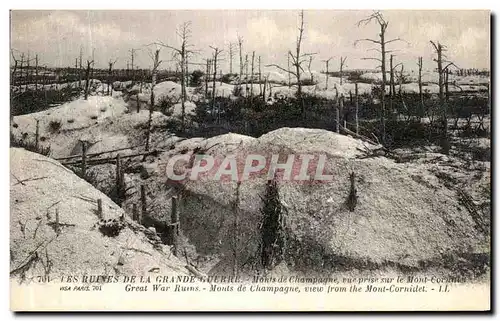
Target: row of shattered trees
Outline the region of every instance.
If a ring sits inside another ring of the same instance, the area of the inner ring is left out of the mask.
[[[377,139],[387,147],[398,147],[435,144],[440,145],[442,140],[443,124],[442,120],[443,110],[437,95],[426,93],[422,95],[411,93],[395,94],[391,97],[386,97],[386,108],[383,116],[379,97],[381,92],[375,86],[371,93],[360,94],[357,98],[351,91],[345,96],[330,99],[303,92],[301,96],[285,97],[271,91],[265,98],[261,95],[247,96],[240,86],[236,86],[231,97],[215,97],[215,102],[210,95],[205,99],[197,102],[196,114],[189,118],[183,132],[178,121],[172,120],[169,124],[169,129],[183,136],[198,136],[209,137],[231,132],[257,137],[270,131],[284,127],[295,127],[316,128],[335,131],[337,127],[337,107],[339,111],[339,124],[354,132],[356,128],[356,101],[358,101],[358,130],[361,135]],[[461,93],[447,97],[446,110],[449,130],[459,130],[465,135],[479,137],[489,137],[489,131],[482,123],[483,118],[490,113],[487,93]],[[381,118],[385,119],[385,131],[382,130]],[[343,104],[339,103],[342,98]]]

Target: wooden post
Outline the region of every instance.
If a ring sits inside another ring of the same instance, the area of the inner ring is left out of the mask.
[[[136,95],[137,109],[137,113],[141,112],[140,111],[140,105],[139,94]]]
[[[97,201],[98,213],[98,218],[101,219],[103,218],[103,212],[102,203],[102,199],[98,199]]]
[[[146,198],[145,185],[141,185],[141,211],[139,219],[138,218],[138,223],[140,224],[142,223],[142,219],[146,214],[147,209]]]
[[[342,93],[340,96],[340,116],[343,120],[344,118],[344,96]]]
[[[36,124],[35,141],[35,149],[38,150],[39,138],[39,120],[36,120]]]
[[[117,154],[116,159],[116,168],[115,179],[117,202],[118,205],[121,206],[123,201],[123,184],[122,177],[123,179],[122,166],[121,158],[120,154]]]
[[[117,188],[119,188],[121,184],[120,179],[121,181],[121,158],[120,154],[117,154],[116,159],[116,184]]]
[[[171,219],[171,228],[173,249],[173,253],[176,257],[178,253],[178,244],[179,226],[178,207],[177,196],[173,196],[172,198]]]
[[[358,84],[356,81],[355,86],[355,116],[356,130],[356,134],[359,134],[359,121],[358,116],[359,108],[358,91]]]
[[[137,204],[135,203],[133,203],[132,214],[132,218],[134,221],[138,221],[138,217]]]
[[[339,105],[337,101],[336,112],[336,132],[339,133],[340,131],[339,126],[340,118]]]
[[[87,162],[86,158],[87,150],[86,141],[81,141],[82,145],[82,154],[81,171],[81,177],[84,178],[86,177],[86,172]]]
[[[56,233],[58,236],[60,232],[60,228],[59,223],[60,223],[59,218],[59,212],[57,207],[56,210],[55,216],[56,214],[55,223],[55,227]]]

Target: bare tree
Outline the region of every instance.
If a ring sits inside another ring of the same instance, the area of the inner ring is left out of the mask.
[[[269,73],[268,74],[268,75],[264,77],[264,82],[263,87],[261,92],[262,96],[262,98],[264,101],[265,103],[266,99],[266,88],[268,83]]]
[[[214,50],[213,57],[214,70],[213,73],[213,79],[212,98],[212,111],[216,110],[215,109],[215,103],[216,89],[215,85],[217,73],[217,64],[218,58],[220,62],[219,55],[224,51],[216,47],[209,46]]]
[[[382,106],[381,115],[382,137],[382,142],[385,142],[385,115],[386,111],[385,104],[385,87],[387,82],[386,75],[386,54],[392,52],[391,50],[387,50],[386,47],[389,44],[398,41],[405,41],[399,38],[389,39],[391,40],[386,40],[385,36],[389,22],[385,20],[381,12],[376,11],[368,17],[357,22],[358,28],[362,25],[367,25],[373,21],[377,23],[380,29],[379,39],[371,39],[367,38],[361,39],[356,40],[355,44],[362,41],[373,43],[380,46],[380,49],[374,47],[374,50],[380,53],[380,58],[370,57],[361,59],[368,60],[375,60],[380,62],[380,67],[382,74],[382,81],[380,93],[381,104]]]
[[[23,66],[24,64],[25,58],[25,54],[22,52],[20,56],[20,62],[19,71],[21,78],[21,82],[19,84],[19,89],[21,89],[22,85]]]
[[[185,78],[186,70],[186,62],[188,55],[195,52],[193,49],[189,49],[194,46],[189,43],[191,36],[191,22],[189,21],[183,23],[176,31],[181,40],[180,48],[176,48],[160,42],[158,44],[174,51],[174,55],[179,59],[179,64],[181,68],[181,127],[181,131],[184,131],[185,127],[185,112],[186,90]]]
[[[396,68],[399,66],[402,66],[401,62],[395,65],[393,63],[394,57],[391,53],[390,58],[390,71],[389,90],[389,96],[390,100],[389,101],[389,112],[393,112],[393,102],[396,91],[395,88],[395,76],[394,78]]]
[[[93,60],[87,60],[87,65],[85,77],[86,78],[84,95],[84,99],[87,100],[88,98],[89,93],[90,89],[90,79],[92,66],[94,62]]]
[[[206,65],[205,82],[205,97],[208,98],[208,84],[211,71],[212,61],[211,59],[206,59]]]
[[[135,72],[134,61],[136,53],[139,49],[133,48],[129,50],[130,54],[130,63],[131,73],[132,83],[135,84]]]
[[[393,61],[394,55],[391,54],[390,57],[390,78],[389,95],[391,99],[391,103],[395,91],[394,78],[394,70]]]
[[[401,97],[402,93],[402,86],[404,79],[404,65],[402,64],[398,64],[402,67],[401,68],[398,79],[399,86],[398,93]]]
[[[434,48],[437,57],[433,59],[437,64],[438,77],[439,95],[439,103],[440,101],[442,120],[441,118],[443,128],[442,129],[443,143],[447,144],[448,129],[447,118],[447,108],[444,95],[445,79],[445,73],[447,69],[451,66],[457,66],[452,62],[448,61],[445,52],[447,51],[447,47],[438,42],[431,41],[430,42]],[[443,146],[445,153],[448,151],[448,146]],[[443,67],[444,63],[447,66]]]
[[[252,54],[251,71],[250,86],[250,97],[254,98],[253,97],[253,88],[254,70],[254,65],[255,55],[255,51],[253,51]]]
[[[78,85],[80,89],[81,87],[82,74],[83,66],[83,61],[82,63],[83,55],[83,49],[84,48],[80,47],[79,62],[79,80]]]
[[[189,54],[186,54],[185,65],[185,70],[184,74],[185,80],[185,88],[187,87],[189,87]],[[185,90],[187,89],[183,89]]]
[[[314,79],[313,74],[311,70],[311,66],[313,58],[312,54],[310,57],[309,55],[308,70],[310,75],[311,81],[311,83],[314,83]]]
[[[288,81],[288,88],[291,88],[291,77],[292,73],[289,71],[291,70],[290,67],[290,55],[288,52],[287,57],[287,65]]]
[[[229,43],[229,60],[230,58],[229,64],[230,62],[229,69],[229,73],[232,74],[233,72],[233,60],[234,56],[235,44],[233,43]]]
[[[111,91],[112,83],[112,69],[114,65],[117,61],[117,59],[116,58],[113,62],[111,59],[108,62],[108,79],[107,94],[108,96],[112,94],[112,89]]]
[[[238,36],[239,57],[239,82],[240,86],[242,82],[243,66],[243,55],[242,51],[243,39],[241,36]]]
[[[258,59],[258,70],[259,74],[258,78],[259,84],[259,93],[262,93],[262,84],[261,67],[261,56],[259,56]]]
[[[324,63],[325,61],[326,69],[326,85],[325,89],[328,89],[329,72],[329,61],[334,58],[332,57],[331,57],[326,60],[322,60]]]
[[[152,115],[154,110],[155,104],[155,98],[154,89],[156,85],[158,68],[162,62],[159,58],[160,53],[160,49],[156,48],[154,51],[150,50],[149,55],[153,62],[152,69],[151,91],[150,98],[150,107],[148,121],[147,130],[146,147],[146,151],[149,151],[150,145],[150,136],[152,121]]]
[[[245,96],[248,97],[249,87],[248,89],[249,71],[249,67],[248,54],[246,54],[245,57],[245,91]]]
[[[11,86],[15,86],[15,77],[18,65],[18,61],[15,56],[14,53],[14,49],[11,49],[11,54],[14,64],[14,65],[11,72],[11,77],[10,82]]]
[[[421,106],[420,115],[422,118],[424,115],[424,101],[423,94],[422,77],[423,61],[423,57],[418,57],[418,79],[419,93],[419,97]]]
[[[28,89],[28,85],[30,81],[30,52],[28,51],[26,63],[26,72],[25,77],[26,81],[25,86],[25,91],[29,90]]]
[[[271,64],[266,66],[271,66],[295,76],[297,83],[297,98],[301,106],[301,111],[303,119],[306,116],[304,103],[302,97],[302,93],[301,72],[305,72],[304,71],[302,64],[306,62],[311,55],[314,55],[314,53],[301,53],[301,47],[305,28],[304,27],[304,14],[303,9],[299,15],[300,20],[299,29],[298,27],[299,34],[297,37],[296,43],[295,54],[293,54],[290,50],[288,54],[291,64],[295,69],[294,71],[287,69],[275,64]]]
[[[38,58],[38,54],[36,54],[35,57],[35,77],[34,81],[35,85],[35,91],[38,91],[38,69],[39,65],[38,67],[39,62]]]
[[[347,58],[348,57],[342,57],[341,55],[340,60],[340,85],[342,85],[343,81],[343,72]]]

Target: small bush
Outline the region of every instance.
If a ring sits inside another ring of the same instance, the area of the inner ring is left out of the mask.
[[[107,108],[105,107],[103,107],[99,110],[102,112],[106,112],[107,110]]]
[[[201,81],[204,74],[203,72],[199,70],[196,70],[191,73],[190,82],[190,86],[195,87],[197,87],[201,85],[202,81]]]
[[[71,124],[74,123],[75,120],[73,119],[68,119],[67,122]]]
[[[171,116],[173,113],[173,107],[177,102],[177,100],[171,97],[166,96],[162,96],[158,101],[156,104],[159,108],[162,113],[167,116]]]
[[[12,127],[13,125],[13,128],[18,128],[19,127],[17,123],[13,123]]]
[[[102,219],[97,223],[98,229],[104,236],[113,237],[115,237],[119,235],[122,229],[126,228],[124,222],[123,217],[113,219],[109,219],[105,220]]]
[[[52,133],[58,133],[62,126],[61,121],[55,120],[51,120],[49,123],[49,132]]]
[[[94,115],[90,117],[92,120],[97,120],[98,118],[98,116],[96,115]]]

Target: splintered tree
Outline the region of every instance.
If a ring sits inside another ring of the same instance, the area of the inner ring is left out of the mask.
[[[215,103],[216,89],[215,84],[216,86],[217,66],[218,58],[220,62],[219,55],[224,51],[216,47],[214,47],[210,46],[210,48],[214,50],[213,57],[213,67],[214,69],[213,74],[213,78],[212,97],[212,111],[216,110],[215,109]]]
[[[21,82],[22,80],[23,64],[24,64],[25,58],[25,54],[23,53],[21,53],[20,58],[20,63],[19,70],[21,77]],[[19,83],[19,88],[21,88],[22,82]]]
[[[205,98],[209,99],[208,98],[208,84],[210,76],[211,71],[212,61],[211,59],[206,59],[206,70],[204,79],[205,81]]]
[[[11,86],[15,86],[15,77],[18,65],[18,61],[15,56],[14,53],[14,49],[11,49],[11,54],[14,64],[14,65],[12,68],[10,82]]]
[[[30,73],[29,75],[30,69],[30,52],[28,51],[26,63],[27,63],[26,67],[26,71],[25,78],[26,80],[25,85],[25,89],[27,92],[28,88],[28,85],[30,81]]]
[[[329,61],[334,58],[332,57],[328,58],[330,59],[324,60],[322,61],[325,62],[326,68],[326,84],[325,89],[328,89],[329,72]]]
[[[94,61],[92,60],[87,60],[87,66],[85,74],[86,81],[85,82],[84,99],[87,100],[88,98],[89,93],[90,89],[90,79],[92,66]]]
[[[189,43],[191,36],[191,22],[189,21],[184,23],[177,29],[176,34],[180,37],[181,43],[180,48],[176,48],[166,44],[159,42],[158,44],[162,46],[170,49],[174,51],[174,55],[178,60],[181,69],[181,131],[184,131],[185,127],[185,112],[186,90],[186,64],[188,57],[188,55],[194,53],[194,50],[190,49],[193,45]]]
[[[38,91],[38,69],[39,65],[38,54],[36,54],[35,57],[35,80],[34,78],[35,84],[35,91]]]
[[[379,39],[371,39],[367,38],[361,39],[356,40],[355,44],[362,41],[369,42],[373,43],[380,46],[380,49],[374,47],[374,50],[380,53],[380,58],[370,57],[361,59],[366,60],[375,60],[380,62],[379,68],[381,69],[382,75],[382,81],[380,91],[381,108],[381,112],[382,142],[385,142],[385,115],[386,111],[385,100],[385,87],[387,82],[386,75],[386,54],[392,52],[392,51],[386,49],[386,46],[391,43],[398,41],[404,41],[398,37],[393,39],[386,40],[385,36],[389,22],[385,20],[382,14],[378,10],[366,18],[361,20],[357,24],[359,28],[362,25],[367,25],[373,21],[377,23],[380,29]]]
[[[250,97],[253,98],[253,87],[254,69],[255,51],[253,51],[252,54],[251,69],[250,86]]]
[[[138,49],[133,48],[129,50],[130,54],[130,63],[131,73],[132,83],[135,84],[135,70],[134,63],[136,52],[140,49]]]
[[[108,79],[107,94],[108,96],[112,94],[111,85],[112,87],[112,69],[114,65],[117,61],[117,59],[116,58],[113,62],[111,59],[108,62]]]
[[[248,84],[249,74],[248,76],[249,70],[248,72],[249,68],[248,54],[246,54],[245,57],[245,90],[245,96],[248,97]]]
[[[424,101],[423,94],[422,77],[423,61],[423,57],[418,57],[418,78],[419,94],[419,98],[421,107],[420,112],[420,117],[423,117],[424,115]]]
[[[443,53],[447,51],[447,47],[438,42],[430,41],[430,42],[434,48],[437,57],[433,59],[437,64],[438,77],[439,95],[439,102],[441,107],[442,115],[442,146],[446,154],[448,151],[448,134],[447,111],[447,104],[445,101],[444,91],[445,89],[445,74],[450,66],[457,66],[452,62],[446,60],[447,56]],[[444,63],[447,66],[443,67]]]
[[[300,104],[303,120],[306,116],[304,102],[302,98],[302,93],[301,72],[304,72],[302,65],[308,61],[310,56],[315,54],[313,53],[301,53],[301,48],[302,42],[304,35],[304,14],[303,9],[299,15],[300,21],[298,30],[299,34],[297,37],[296,43],[295,54],[290,51],[288,53],[291,65],[295,70],[286,69],[278,65],[274,64],[266,65],[269,67],[275,67],[287,73],[292,75],[296,77],[297,83],[297,98]]]
[[[314,85],[314,79],[313,74],[311,70],[311,66],[313,58],[312,54],[310,57],[309,55],[308,69],[310,76],[312,85],[313,83]]]
[[[160,53],[160,49],[157,48],[153,51],[149,50],[149,55],[153,62],[151,75],[152,74],[151,86],[150,105],[149,115],[147,129],[146,147],[146,151],[149,151],[150,145],[150,136],[152,121],[152,115],[154,110],[155,102],[155,98],[154,89],[156,85],[157,79],[157,75],[158,69],[162,61],[159,58]]]
[[[262,83],[261,66],[261,56],[259,56],[258,59],[258,75],[259,89],[259,93],[262,93]]]
[[[291,88],[291,81],[290,64],[290,56],[291,55],[287,54],[287,65],[288,81],[288,88]]]
[[[84,48],[80,47],[79,60],[79,71],[78,75],[79,75],[78,86],[81,90],[82,73],[83,67],[83,61],[82,63],[83,55],[83,49]]]
[[[390,71],[389,90],[389,99],[390,97],[389,104],[389,112],[393,112],[393,103],[394,97],[396,93],[395,86],[395,71],[397,67],[402,65],[403,64],[399,63],[395,65],[393,63],[394,59],[394,55],[390,54]]]
[[[234,56],[235,44],[233,43],[229,43],[229,62],[229,73],[232,74],[233,72],[233,60]]]
[[[343,81],[343,72],[347,58],[348,57],[342,57],[341,55],[340,60],[340,66],[339,70],[340,74],[340,85],[342,85]]]
[[[263,217],[261,227],[261,260],[262,266],[266,269],[271,269],[285,259],[286,245],[285,222],[286,209],[282,205],[280,200],[278,187],[275,179],[267,181],[265,195],[263,199],[263,205],[261,211]]]
[[[243,68],[243,54],[242,50],[243,42],[243,38],[240,36],[238,36],[239,57],[239,84],[240,86],[242,82]]]

